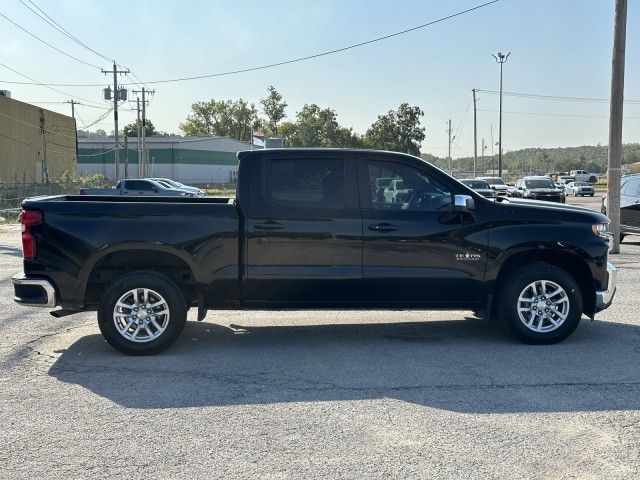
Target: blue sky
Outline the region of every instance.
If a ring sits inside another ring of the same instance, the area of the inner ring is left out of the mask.
[[[451,117],[455,135],[453,157],[469,155],[473,152],[471,89],[498,90],[498,68],[490,53],[512,51],[504,70],[504,90],[548,95],[609,98],[614,0],[502,0],[494,5],[393,39],[319,59],[262,71],[195,81],[155,85],[156,94],[149,108],[149,118],[162,130],[177,131],[194,101],[241,97],[257,103],[271,84],[286,97],[290,118],[306,102],[336,109],[340,123],[363,133],[376,117],[404,102],[422,107],[427,136],[422,151],[446,156],[446,121]],[[218,72],[274,62],[336,48],[400,30],[480,4],[483,0],[416,1],[366,0],[340,1],[164,1],[57,1],[55,8],[42,0],[32,0],[64,27],[96,50],[131,68],[143,81]],[[505,150],[531,146],[566,146],[607,142],[608,104],[541,100],[505,96],[504,112],[503,127]],[[75,83],[99,83],[108,81],[100,71],[72,60],[50,49],[0,17],[0,62],[42,82]],[[87,61],[109,69],[107,62],[60,35],[16,0],[3,0],[0,12],[59,48]],[[626,99],[640,101],[640,36],[638,29],[640,2],[630,0],[627,28]],[[11,90],[14,98],[27,101],[61,101],[69,97],[38,86],[7,84],[1,81],[25,79],[0,66],[0,88]],[[491,124],[497,141],[498,117],[498,96],[481,92],[478,103],[478,136],[490,144]],[[640,142],[640,104],[625,105],[624,142]],[[100,87],[57,87],[67,92],[102,104]],[[99,117],[100,110],[79,106],[78,111],[85,124]],[[136,117],[133,112],[123,111],[120,123],[130,123]],[[69,112],[69,105],[46,104],[53,110]],[[94,127],[113,129],[111,117]]]

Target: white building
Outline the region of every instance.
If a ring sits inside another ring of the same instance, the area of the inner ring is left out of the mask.
[[[147,177],[168,177],[184,183],[203,185],[236,183],[238,163],[236,156],[237,152],[259,147],[225,137],[169,137],[155,136],[145,138],[148,151],[148,166]],[[101,137],[97,138],[78,138],[78,173],[88,175],[100,173],[111,179],[115,179],[114,137]],[[139,177],[137,142],[136,137],[127,137],[127,149],[123,148],[124,138],[119,154],[119,177],[135,178]]]

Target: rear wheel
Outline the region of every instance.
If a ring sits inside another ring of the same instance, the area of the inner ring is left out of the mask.
[[[579,324],[583,308],[583,302],[580,289],[573,277],[560,268],[541,262],[520,268],[502,282],[502,288],[498,295],[497,309],[501,318],[511,332],[523,342],[533,344],[551,344],[560,342],[569,336]]]
[[[98,310],[98,321],[101,332],[108,343],[118,351],[131,355],[152,355],[169,347],[178,337],[185,325],[187,310],[185,298],[175,283],[163,275],[153,272],[144,271],[125,274],[108,286],[101,298]]]

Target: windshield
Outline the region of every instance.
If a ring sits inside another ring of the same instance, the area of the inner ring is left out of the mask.
[[[497,185],[505,185],[504,181],[500,178],[498,177],[494,177],[496,178],[488,178],[484,179],[488,184]]]
[[[489,185],[486,181],[482,180],[461,180],[461,184],[462,183],[469,187],[473,189],[490,189]]]
[[[573,186],[589,186],[589,184],[585,182],[575,182],[574,181]]]
[[[549,179],[534,179],[530,180],[525,180],[525,184],[526,188],[555,188],[555,186],[551,180]]]

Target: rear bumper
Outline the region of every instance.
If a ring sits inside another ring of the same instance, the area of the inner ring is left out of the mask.
[[[30,306],[52,308],[57,305],[56,290],[49,280],[43,279],[29,278],[21,274],[12,277],[12,282],[14,286],[14,301],[19,304],[25,306]]]
[[[607,262],[607,278],[608,276],[607,284],[607,288],[604,290],[600,290],[596,291],[596,312],[601,311],[609,307],[612,302],[614,296],[616,291],[617,283],[617,269],[611,262]]]

